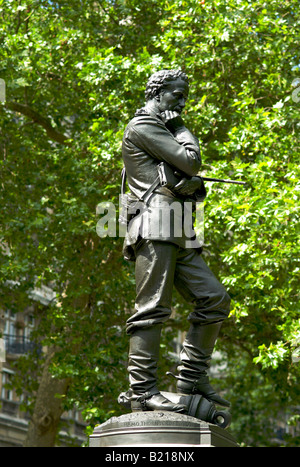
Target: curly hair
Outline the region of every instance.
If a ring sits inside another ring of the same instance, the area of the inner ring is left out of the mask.
[[[168,82],[173,81],[179,78],[185,81],[189,84],[189,81],[187,75],[179,69],[180,70],[161,70],[152,74],[148,81],[146,86],[145,95],[146,101],[153,98],[159,94],[161,90],[165,87]]]

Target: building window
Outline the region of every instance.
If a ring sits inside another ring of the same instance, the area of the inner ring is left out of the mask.
[[[13,396],[13,392],[12,390],[7,388],[6,385],[8,385],[10,381],[10,376],[12,373],[10,370],[4,369],[2,371],[2,375],[1,394],[1,399],[4,400],[9,401],[13,401],[14,397]]]
[[[31,339],[31,334],[35,327],[35,319],[32,313],[14,313],[6,309],[5,314],[5,325],[3,337],[5,341],[6,354],[23,354],[37,347],[35,345]]]
[[[18,412],[19,402],[14,390],[10,388],[10,379],[13,372],[6,368],[2,368],[1,389],[1,411],[5,414],[14,417],[18,416]]]

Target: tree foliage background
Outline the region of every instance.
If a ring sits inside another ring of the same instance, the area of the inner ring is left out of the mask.
[[[1,57],[0,76],[6,82],[6,100],[0,107],[1,245],[1,308],[20,312],[32,303],[28,293],[34,286],[49,285],[56,291],[56,299],[49,307],[37,306],[35,310],[39,323],[35,340],[53,351],[49,370],[56,380],[66,380],[69,384],[60,396],[63,409],[79,408],[92,426],[122,412],[116,401],[119,392],[127,387],[127,341],[123,325],[134,304],[134,265],[125,262],[121,256],[122,238],[98,238],[96,205],[104,200],[118,204],[121,166],[121,141],[124,128],[136,109],[143,105],[145,83],[150,74],[161,68],[182,68],[190,78],[191,90],[184,117],[187,125],[200,138],[203,154],[203,175],[247,180],[249,187],[209,184],[205,207],[205,260],[227,288],[233,300],[231,316],[224,326],[217,346],[228,365],[216,384],[232,402],[232,432],[241,444],[256,446],[276,445],[276,420],[296,424],[299,417],[299,377],[298,348],[300,336],[299,295],[299,97],[293,83],[300,73],[297,34],[299,27],[299,3],[295,0],[250,1],[118,0],[62,0],[50,2],[45,0],[0,0]],[[28,354],[16,363],[15,387],[28,395],[26,410],[33,410],[45,361],[43,355]],[[186,329],[187,305],[174,293],[174,309],[178,312],[163,337],[162,358],[167,366],[175,365],[168,353],[170,341],[177,329]],[[284,445],[299,445],[299,438],[285,436]],[[169,386],[162,366],[161,388]]]

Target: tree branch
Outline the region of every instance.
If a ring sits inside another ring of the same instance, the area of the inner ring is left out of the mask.
[[[35,123],[41,126],[45,129],[49,139],[53,140],[59,143],[67,146],[71,146],[71,143],[67,142],[68,137],[61,133],[55,130],[51,124],[50,120],[44,117],[30,107],[26,105],[15,102],[6,102],[6,108],[20,113],[29,118]]]

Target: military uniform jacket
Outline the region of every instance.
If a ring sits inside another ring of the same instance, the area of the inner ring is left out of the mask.
[[[122,155],[126,171],[128,184],[132,197],[133,203],[139,200],[156,179],[158,175],[157,165],[161,162],[167,162],[175,171],[179,171],[184,176],[189,177],[197,175],[201,165],[201,159],[198,139],[184,126],[179,128],[174,135],[168,130],[152,102],[150,100],[144,108],[139,110],[125,129],[122,145]],[[133,247],[140,238],[172,242],[183,248],[187,247],[187,241],[195,235],[192,224],[188,228],[183,225],[183,217],[184,209],[188,208],[192,199],[180,196],[165,187],[158,186],[152,194],[147,204],[142,207],[129,223],[124,243],[123,253],[126,259],[135,260]],[[200,249],[200,245],[192,244]]]

